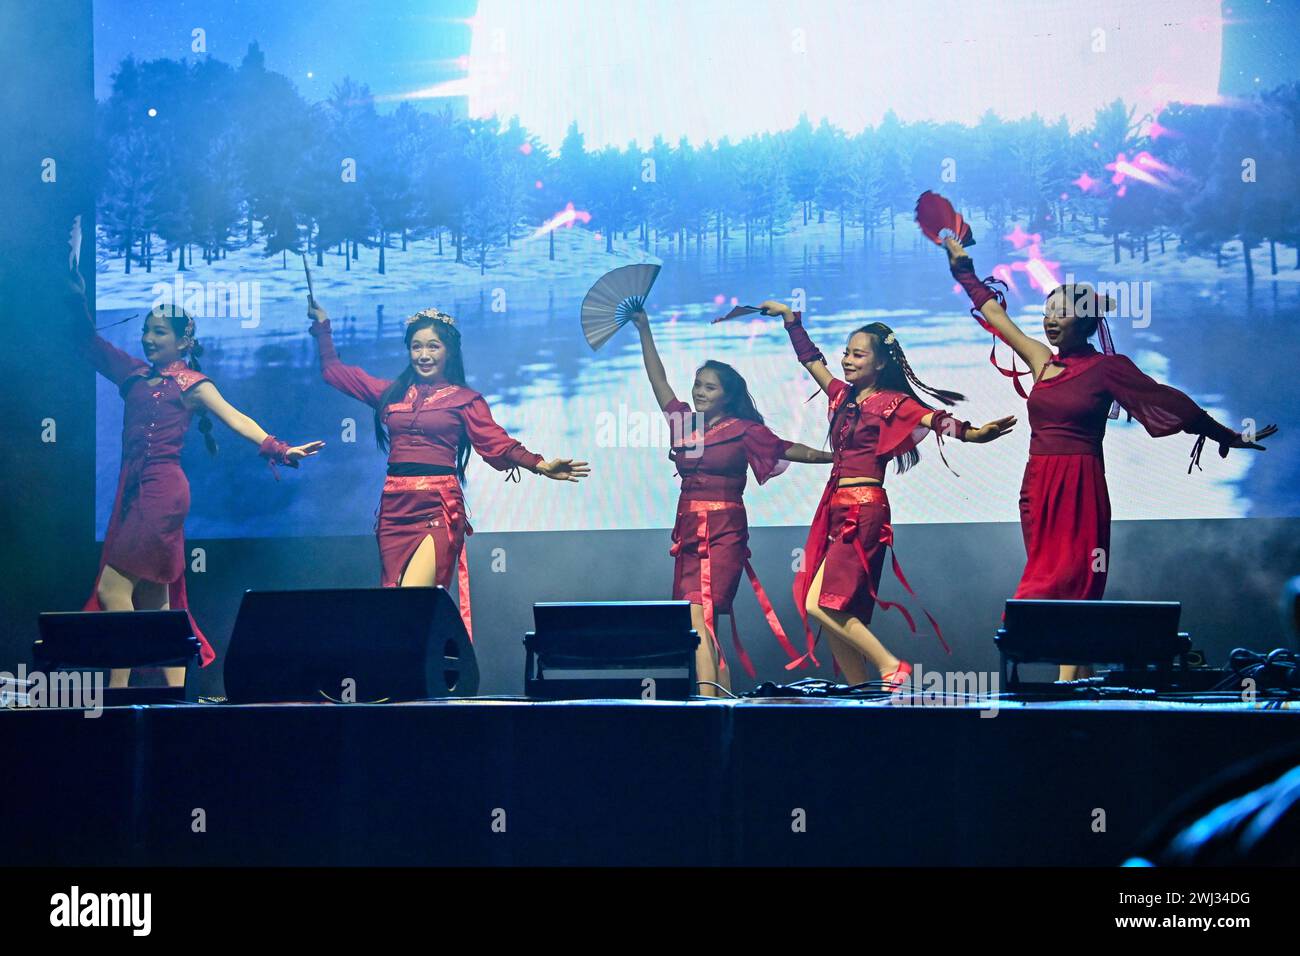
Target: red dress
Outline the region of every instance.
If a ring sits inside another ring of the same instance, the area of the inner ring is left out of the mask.
[[[190,486],[179,462],[185,434],[194,415],[182,396],[208,377],[179,361],[157,370],[95,335],[88,342],[90,357],[97,370],[118,387],[125,404],[122,440],[122,458],[116,494],[93,591],[83,610],[102,611],[97,591],[105,565],[142,580],[167,584],[169,608],[188,610],[184,571],[186,565],[183,528],[190,504]],[[202,667],[214,660],[216,654],[191,616],[190,623],[199,641]],[[163,379],[157,386],[147,383],[152,376]]]
[[[376,528],[381,564],[381,585],[396,588],[410,559],[426,537],[433,536],[438,557],[437,585],[450,588],[453,566],[459,569],[459,604],[468,630],[472,632],[467,564],[462,543],[472,530],[466,519],[463,490],[454,472],[460,441],[464,435],[486,463],[498,470],[509,471],[520,466],[533,470],[543,457],[529,451],[495,422],[481,394],[465,386],[413,384],[400,399],[381,410],[390,437],[389,472],[382,495]],[[340,360],[333,345],[329,320],[312,325],[310,332],[317,340],[323,377],[329,385],[375,408],[393,380],[377,378]]]
[[[901,611],[913,633],[916,625],[906,607],[879,599],[878,592],[886,548],[894,544],[888,498],[882,485],[838,486],[842,478],[873,478],[883,482],[887,462],[915,448],[929,430],[920,420],[934,411],[901,392],[881,390],[858,402],[852,400],[853,389],[845,382],[833,378],[827,387],[829,420],[834,421],[838,410],[848,404],[831,439],[834,459],[830,476],[817,508],[805,547],[803,568],[794,577],[794,598],[804,625],[807,653],[794,658],[787,668],[802,666],[806,661],[818,664],[814,655],[815,639],[808,622],[806,603],[813,579],[824,563],[818,606],[848,612],[869,625],[876,604]],[[914,594],[894,556],[893,571],[909,594]],[[940,629],[928,611],[923,611],[946,649]]]
[[[794,652],[749,561],[747,514],[742,500],[749,467],[760,484],[785,471],[789,464],[781,458],[793,443],[783,440],[757,421],[726,417],[703,432],[690,431],[695,414],[687,404],[675,398],[663,410],[672,428],[673,446],[670,456],[682,481],[670,551],[675,558],[672,598],[702,605],[709,634],[718,652],[720,667],[725,670],[726,660],[713,629],[715,613],[731,612],[742,570],[747,574],[770,627],[788,654]],[[753,664],[740,641],[732,613],[733,646],[749,677],[757,676]]]
[[[1063,366],[1065,371],[1035,384],[1027,400],[1032,439],[1020,494],[1020,515],[1028,561],[1014,597],[1048,599],[1100,599],[1104,593],[1110,556],[1110,509],[1102,449],[1108,410],[1116,400],[1156,438],[1183,432],[1229,440],[1234,433],[1218,423],[1185,394],[1142,373],[1125,355],[1104,355],[1088,344],[1080,349],[1054,358],[1050,364]]]

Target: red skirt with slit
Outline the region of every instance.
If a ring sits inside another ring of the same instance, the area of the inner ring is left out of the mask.
[[[178,460],[167,458],[123,462],[93,590],[82,610],[103,611],[98,594],[100,582],[105,565],[136,579],[167,585],[169,609],[187,611],[193,633],[200,643],[200,664],[205,667],[215,659],[215,652],[189,612],[185,580],[184,524],[190,507],[190,486]]]
[[[455,475],[433,476],[388,476],[385,482],[376,527],[381,564],[381,586],[397,588],[411,559],[426,537],[433,537],[437,558],[436,585],[452,590],[453,574],[459,568],[458,593],[462,616],[469,631],[471,624],[467,569],[464,554],[464,540],[473,530],[466,519],[463,492]]]
[[[1013,597],[1062,600],[1101,599],[1105,591],[1110,553],[1110,531],[1111,511],[1102,457],[1088,454],[1031,455],[1025,469],[1020,498],[1020,516],[1028,563]]]

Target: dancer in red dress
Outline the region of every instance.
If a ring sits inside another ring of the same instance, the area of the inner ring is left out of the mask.
[[[1115,304],[1085,283],[1058,286],[1047,298],[1043,323],[1048,345],[1026,336],[1008,315],[993,280],[979,280],[968,252],[954,238],[945,239],[952,274],[972,298],[974,314],[1028,365],[1034,385],[1027,398],[1031,432],[1029,456],[1020,492],[1020,515],[1028,561],[1014,597],[1049,599],[1100,599],[1104,594],[1110,557],[1110,506],[1101,445],[1110,408],[1117,402],[1155,438],[1184,432],[1198,436],[1192,452],[1193,465],[1199,466],[1200,452],[1207,438],[1217,443],[1222,458],[1233,448],[1265,449],[1257,442],[1275,433],[1276,425],[1260,429],[1251,440],[1217,422],[1184,393],[1147,377],[1124,355],[1099,353],[1088,341],[1095,332],[1109,342],[1104,316]],[[1062,665],[1059,679],[1067,680],[1086,675],[1074,665]]]
[[[880,600],[878,593],[885,548],[893,546],[889,503],[883,487],[885,467],[892,458],[901,473],[919,460],[917,446],[928,432],[966,442],[986,443],[1012,431],[1016,418],[1007,417],[977,428],[923,402],[918,391],[950,406],[964,397],[957,393],[928,387],[915,375],[892,329],[881,323],[867,324],[850,335],[843,356],[844,381],[835,378],[802,326],[801,315],[778,301],[765,301],[762,310],[782,316],[797,357],[828,397],[829,436],[834,455],[832,472],[818,506],[806,544],[803,568],[795,576],[794,596],[804,622],[807,651],[787,666],[817,663],[808,615],[827,630],[834,659],[849,681],[857,685],[868,680],[868,663],[880,673],[881,680],[891,689],[901,686],[912,671],[910,663],[893,655],[868,628],[876,605],[900,610],[914,633],[914,620],[902,605]],[[908,592],[912,593],[895,556],[894,572]],[[942,633],[928,610],[925,614],[942,643]]]
[[[468,630],[472,631],[467,564],[463,549],[464,537],[473,532],[466,519],[462,483],[471,445],[489,465],[517,480],[519,467],[555,480],[576,482],[590,472],[586,462],[567,459],[544,460],[507,434],[494,420],[483,396],[466,385],[459,332],[452,317],[431,308],[408,318],[404,336],[410,364],[394,379],[382,379],[340,361],[333,344],[330,322],[324,309],[311,299],[308,310],[319,351],[322,374],[327,384],[373,407],[377,443],[388,455],[388,469],[376,529],[380,554],[382,587],[451,585],[453,568],[459,567],[460,608]]]
[[[773,633],[791,656],[796,656],[749,561],[747,513],[742,499],[749,467],[760,484],[786,470],[788,462],[831,463],[832,454],[781,439],[765,426],[742,376],[728,364],[709,360],[697,370],[692,390],[694,410],[675,396],[654,343],[648,317],[641,311],[632,318],[639,329],[644,362],[656,399],[669,422],[672,439],[670,456],[682,481],[670,552],[675,558],[672,599],[691,601],[692,622],[701,639],[696,654],[697,676],[704,696],[714,696],[714,683],[730,690],[729,668],[716,633],[717,615],[730,612],[734,650],[750,678],[756,676],[751,660],[740,641],[732,608],[742,571],[747,574]]]
[[[208,451],[216,451],[209,414],[214,415],[238,434],[257,445],[261,454],[271,462],[297,467],[302,459],[314,455],[324,444],[318,441],[292,447],[268,434],[252,419],[229,404],[198,366],[202,349],[196,338],[194,321],[183,310],[169,306],[157,306],[146,315],[141,340],[147,362],[128,355],[95,333],[81,276],[75,276],[69,302],[84,333],[84,347],[96,370],[117,386],[125,405],[119,479],[94,590],[84,610],[187,609],[183,525],[190,506],[190,489],[179,460],[185,434],[196,412]],[[216,655],[192,617],[193,632],[200,641],[202,666],[208,665]],[[116,669],[110,672],[110,686],[127,686],[129,670]],[[168,685],[183,684],[184,668],[166,668]]]

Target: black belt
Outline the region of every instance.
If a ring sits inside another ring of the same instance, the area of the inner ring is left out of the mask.
[[[409,462],[396,462],[388,464],[387,475],[397,477],[420,476],[435,476],[454,475],[458,473],[455,467],[433,465]]]

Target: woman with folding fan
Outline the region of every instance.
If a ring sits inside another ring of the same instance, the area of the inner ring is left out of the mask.
[[[803,327],[801,314],[776,301],[766,301],[758,308],[766,314],[782,316],[797,358],[828,397],[829,440],[834,451],[834,466],[818,506],[806,544],[803,569],[795,575],[794,594],[804,625],[807,650],[792,666],[814,658],[815,640],[807,619],[812,616],[828,631],[833,658],[851,683],[864,683],[872,666],[888,690],[902,688],[912,671],[910,663],[893,655],[869,628],[875,605],[900,610],[914,633],[914,620],[901,604],[892,604],[877,597],[885,553],[893,542],[889,500],[883,487],[886,466],[892,459],[900,473],[920,460],[916,448],[929,431],[964,442],[987,443],[1011,432],[1016,420],[1009,416],[978,428],[928,404],[921,394],[950,406],[964,397],[958,393],[929,387],[915,374],[893,330],[878,321],[855,330],[848,338],[841,361],[845,379],[837,379]],[[895,555],[892,568],[904,588],[912,594]],[[944,649],[948,650],[934,617],[924,611]]]
[[[1128,357],[1115,353],[1105,316],[1116,304],[1086,283],[1060,285],[1047,296],[1043,321],[1046,344],[1027,336],[1007,314],[1001,284],[993,279],[979,280],[966,246],[973,244],[969,231],[944,198],[926,192],[917,206],[917,220],[926,236],[947,249],[952,275],[972,299],[972,315],[1029,366],[1027,371],[999,368],[1027,399],[1031,429],[1029,455],[1020,490],[1020,514],[1028,560],[1014,597],[1049,599],[1100,599],[1105,591],[1110,554],[1110,504],[1101,449],[1107,420],[1124,408],[1155,438],[1183,432],[1197,436],[1188,471],[1198,464],[1206,438],[1218,443],[1221,458],[1234,448],[1265,449],[1257,442],[1277,432],[1273,424],[1256,432],[1250,440],[1214,420],[1188,396],[1143,374]],[[1087,667],[1061,665],[1061,681],[1088,675]],[[1027,396],[1018,381],[1022,375],[1032,375],[1033,387]],[[1088,341],[1095,333],[1104,348],[1100,353]]]
[[[471,446],[491,466],[517,481],[519,467],[558,481],[576,481],[590,473],[586,462],[567,459],[546,460],[526,448],[496,423],[483,396],[467,386],[461,350],[461,335],[452,316],[431,308],[409,317],[403,336],[409,363],[392,380],[375,377],[338,359],[326,311],[309,296],[310,332],[317,340],[323,377],[328,384],[373,408],[377,446],[388,454],[388,466],[376,530],[382,565],[381,582],[384,587],[451,585],[453,567],[459,567],[460,608],[468,630],[471,626],[468,571],[462,542],[472,530],[466,520],[462,484]]]
[[[704,696],[713,696],[715,682],[729,689],[729,675],[725,657],[716,635],[716,616],[731,609],[743,570],[747,574],[772,630],[791,658],[796,656],[749,561],[747,517],[742,495],[750,468],[760,484],[785,471],[788,462],[830,463],[831,454],[780,439],[766,427],[743,378],[731,365],[709,359],[697,370],[692,389],[693,409],[675,396],[655,346],[647,314],[639,309],[630,317],[639,330],[643,359],[657,401],[669,421],[672,437],[670,456],[682,481],[670,552],[675,557],[673,599],[690,601],[692,620],[701,640],[696,652],[697,676]],[[739,638],[732,614],[732,638],[737,657],[751,678],[756,672]]]

